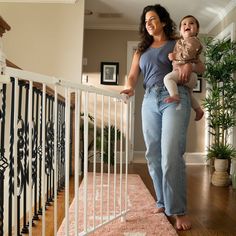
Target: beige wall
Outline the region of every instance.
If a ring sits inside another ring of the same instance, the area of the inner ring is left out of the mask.
[[[190,121],[188,131],[187,139],[187,143],[186,152],[190,153],[199,152],[205,152],[205,117],[204,117],[199,121],[196,122],[194,119],[195,119],[195,113],[192,109],[191,114]],[[205,88],[206,84],[204,80],[204,78],[202,78],[202,92],[200,93],[194,93],[195,98],[196,98],[201,105],[202,101],[205,97]]]
[[[83,67],[83,73],[96,73],[98,76],[98,80],[100,83],[100,62],[119,62],[119,85],[124,85],[125,77],[126,73],[127,57],[127,41],[138,41],[138,34],[136,31],[108,30],[90,30],[86,29],[84,35],[84,53],[82,57],[87,58],[87,65]]]
[[[1,15],[11,27],[10,31],[4,34],[3,38],[4,50],[6,55],[9,60],[18,66],[26,70],[62,78],[68,80],[79,81],[81,77],[82,69],[83,28],[84,26],[84,0],[80,0],[77,4],[56,4],[18,3],[0,3]]]
[[[84,35],[84,52],[83,57],[87,59],[87,65],[83,67],[83,71],[84,75],[88,75],[88,83],[105,88],[110,90],[111,89],[120,91],[124,84],[127,67],[127,41],[139,41],[139,36],[137,31],[125,31],[117,30],[119,31],[105,30],[91,30],[86,29]],[[204,119],[198,122],[194,122],[194,113],[192,112],[191,120],[190,122],[187,140],[187,152],[205,152],[205,123]],[[134,151],[144,152],[145,150],[142,133],[141,126],[141,116],[140,112],[142,99],[144,90],[143,91],[142,83],[141,80],[136,89],[136,102],[135,113],[134,146]],[[100,61],[115,62],[119,62],[120,69],[119,84],[118,86],[105,86],[100,85]],[[202,93],[195,93],[195,95],[201,104],[201,100],[205,97],[205,84],[203,80],[203,88]]]
[[[120,30],[116,31],[108,30],[90,30],[86,29],[84,36],[84,56],[87,60],[87,65],[83,67],[83,72],[84,76],[88,75],[88,83],[98,87],[101,87],[108,90],[114,90],[120,92],[124,86],[127,69],[127,41],[137,41],[139,38],[137,31],[124,31]],[[119,74],[118,85],[114,86],[102,85],[100,83],[100,62],[119,62]],[[135,127],[139,127],[135,129],[134,146],[135,151],[141,151],[145,150],[141,127],[140,105],[136,106]],[[138,101],[138,104],[140,104],[139,100],[142,98],[143,90],[141,82],[136,90],[136,94],[141,95],[137,97]]]
[[[187,143],[186,152],[192,153],[197,152],[205,152],[205,115],[201,120],[197,122],[193,119],[195,119],[195,113],[192,109],[191,114],[189,126],[187,139]],[[206,83],[203,77],[202,80],[202,92],[200,93],[194,93],[194,95],[197,99],[199,103],[200,105],[205,97],[206,93]],[[204,40],[203,38],[207,35],[201,35],[201,34],[197,37],[199,37],[204,47]],[[204,63],[204,52],[203,51],[201,55],[201,59]]]

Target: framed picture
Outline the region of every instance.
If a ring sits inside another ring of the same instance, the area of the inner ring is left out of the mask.
[[[202,79],[200,76],[197,80],[197,84],[196,85],[193,89],[193,92],[196,93],[201,93],[202,89]]]
[[[112,85],[117,85],[118,83],[119,64],[120,63],[114,62],[101,62],[101,84]]]

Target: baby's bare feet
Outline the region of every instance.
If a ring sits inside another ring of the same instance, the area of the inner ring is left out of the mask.
[[[197,121],[201,120],[202,116],[203,118],[204,112],[200,107],[198,108],[196,108],[195,111],[196,112],[195,121]]]

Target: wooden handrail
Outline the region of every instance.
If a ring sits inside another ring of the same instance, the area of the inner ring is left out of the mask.
[[[10,30],[11,28],[4,19],[0,16],[0,37],[2,37],[2,36],[5,32]]]
[[[6,58],[6,64],[9,68],[10,67],[18,69],[22,69],[16,65],[8,60]]]

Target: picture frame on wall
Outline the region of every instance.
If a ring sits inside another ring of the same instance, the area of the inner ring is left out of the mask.
[[[118,81],[119,67],[119,63],[117,62],[101,62],[101,84],[110,85],[118,85]]]
[[[196,86],[193,88],[193,92],[196,93],[201,93],[202,91],[202,77],[198,77]]]

